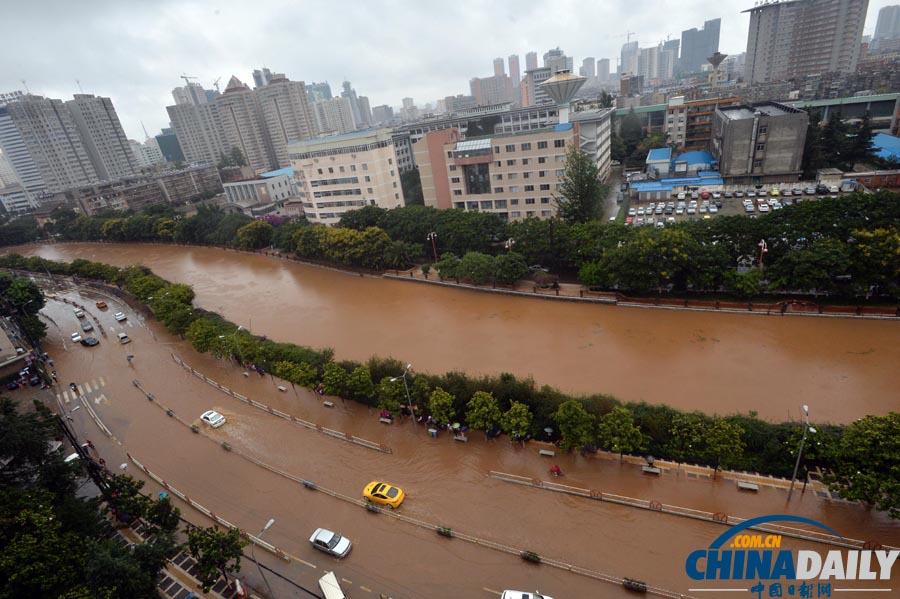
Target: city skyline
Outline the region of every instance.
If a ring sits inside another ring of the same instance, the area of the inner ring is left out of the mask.
[[[88,8],[52,0],[39,6],[22,4],[4,12],[8,45],[19,50],[0,57],[0,93],[26,89],[34,94],[67,100],[80,92],[112,98],[128,138],[144,140],[142,123],[152,135],[169,124],[165,106],[171,105],[171,89],[183,85],[182,74],[191,76],[208,90],[218,78],[221,90],[232,76],[251,83],[253,71],[264,66],[295,81],[329,81],[336,90],[345,79],[370,98],[371,105],[400,106],[402,97],[413,97],[419,107],[446,96],[467,93],[471,78],[491,76],[493,58],[517,54],[524,65],[526,53],[533,51],[540,56],[558,45],[579,64],[586,57],[611,58],[610,72],[616,72],[616,60],[629,30],[642,47],[656,45],[660,40],[680,38],[682,30],[702,27],[704,20],[722,18],[720,50],[728,55],[745,51],[749,16],[740,12],[754,6],[752,1],[727,0],[723,3],[700,1],[683,3],[677,14],[666,14],[648,1],[611,6],[573,0],[561,2],[535,0],[506,7],[486,7],[466,0],[446,7],[440,18],[411,4],[406,10],[390,10],[377,2],[357,7],[350,13],[328,2],[298,5],[280,0],[254,4],[162,1],[144,9],[104,0],[93,0]],[[892,1],[870,1],[864,34],[874,33],[878,11]],[[600,36],[587,22],[616,23],[619,29]],[[483,40],[478,44],[460,44],[459,31],[467,31],[466,38]],[[38,23],[42,32],[42,44],[30,43]],[[453,29],[439,27],[443,22],[455,22]],[[56,17],[47,24],[47,13]],[[335,36],[336,25],[343,33]]]

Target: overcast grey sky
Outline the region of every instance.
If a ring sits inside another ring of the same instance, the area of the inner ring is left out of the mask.
[[[375,0],[348,2],[331,0],[0,0],[5,51],[0,56],[0,93],[23,88],[22,79],[32,93],[70,100],[79,80],[84,92],[111,97],[128,136],[142,141],[141,120],[152,136],[168,123],[165,106],[172,104],[171,89],[183,84],[180,74],[194,75],[207,90],[218,77],[222,90],[232,74],[252,86],[252,69],[264,66],[306,83],[327,80],[337,92],[344,78],[352,82],[358,94],[368,96],[372,105],[399,105],[402,97],[413,97],[419,106],[450,94],[469,93],[469,78],[492,75],[492,58],[518,53],[524,70],[524,54],[533,50],[540,55],[557,45],[576,61],[576,67],[585,56],[616,58],[629,30],[644,48],[714,18],[722,18],[720,50],[731,55],[745,50],[749,17],[740,11],[752,7],[753,0],[525,0],[503,1],[477,0]],[[891,0],[870,1],[865,33],[873,34],[878,10]]]

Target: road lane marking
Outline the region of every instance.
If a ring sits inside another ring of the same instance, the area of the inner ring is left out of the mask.
[[[373,592],[372,589],[370,589],[367,587],[361,585],[361,586],[357,587],[361,590],[367,592]]]
[[[104,404],[108,404],[107,398],[106,398],[105,394],[100,394],[99,396],[94,399],[94,403],[98,406],[101,402],[101,400]]]
[[[351,585],[354,583],[350,580],[342,577],[341,580],[341,582],[343,582],[349,585]]]
[[[500,591],[495,590],[485,587],[483,587],[483,590],[487,592],[495,594],[499,596],[502,594]]]
[[[78,385],[77,388],[79,392],[80,395],[84,395],[85,393],[83,387],[80,385]]]
[[[103,387],[106,385],[105,379],[103,377],[99,377],[100,386]]]
[[[91,382],[94,388],[94,390],[99,390],[99,386],[96,379],[93,379]]]

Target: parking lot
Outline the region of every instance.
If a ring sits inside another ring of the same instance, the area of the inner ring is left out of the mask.
[[[635,199],[631,200],[625,223],[636,226],[654,226],[659,228],[685,221],[707,220],[721,216],[743,215],[752,218],[779,210],[786,206],[827,198],[838,198],[842,193],[838,187],[812,184],[802,184],[790,187],[774,186],[757,188],[741,186],[728,187],[720,191],[698,191],[674,193],[669,200],[642,200]]]

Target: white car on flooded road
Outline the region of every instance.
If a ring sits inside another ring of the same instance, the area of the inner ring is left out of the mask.
[[[226,420],[224,416],[213,410],[209,410],[201,415],[201,420],[209,425],[213,428],[218,428],[225,424]]]
[[[510,590],[504,590],[500,599],[553,599],[552,597],[535,592],[534,593]]]
[[[122,312],[117,312],[114,317],[117,321],[121,322],[127,319],[127,316]]]
[[[351,541],[337,533],[323,528],[318,528],[309,539],[310,544],[317,549],[335,557],[342,558],[348,554],[352,547]]]

